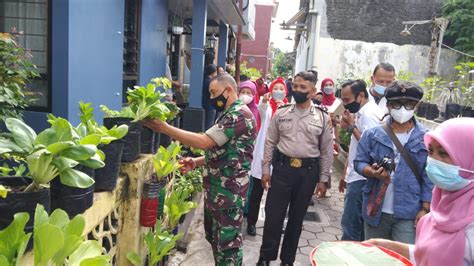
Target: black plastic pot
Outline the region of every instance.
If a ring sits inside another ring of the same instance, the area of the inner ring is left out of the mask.
[[[158,133],[155,132],[154,147],[155,153],[159,150],[160,146],[161,138],[162,134]]]
[[[95,191],[111,191],[115,189],[117,181],[119,174],[122,156],[122,152],[124,144],[121,140],[116,140],[107,145],[99,145],[99,149],[103,151],[105,155],[105,165],[103,168],[99,168],[94,171],[94,177],[95,181],[94,188]]]
[[[474,112],[471,107],[463,106],[462,105],[461,111],[461,115],[464,117],[474,117]]]
[[[171,143],[171,138],[168,136],[164,134],[161,134],[160,137],[160,146],[168,147]]]
[[[141,153],[144,154],[153,154],[156,152],[155,145],[155,139],[157,134],[152,130],[147,127],[142,127],[141,132]]]
[[[0,185],[8,187],[13,191],[9,191],[6,198],[0,198],[0,230],[2,230],[8,226],[13,220],[14,214],[20,212],[25,212],[29,214],[29,219],[25,227],[25,233],[33,232],[34,218],[35,211],[37,203],[43,205],[48,214],[50,211],[50,189],[46,188],[41,190],[30,192],[22,192],[16,191],[24,188],[31,183],[31,179],[23,177],[0,177]],[[31,238],[27,250],[32,248],[32,242]]]
[[[58,177],[52,180],[50,187],[51,189],[51,210],[61,209],[67,212],[70,218],[74,217],[75,215],[83,213],[86,210],[91,207],[93,203],[94,185],[87,188],[80,188],[70,187],[65,185],[60,182],[60,178]],[[81,166],[77,166],[76,170],[83,172],[94,178],[94,170],[87,167]]]
[[[419,107],[417,111],[417,116],[420,117],[426,117],[427,109],[427,104],[424,102],[422,102]]]
[[[446,120],[452,118],[458,117],[461,113],[461,106],[458,104],[447,104],[446,107],[445,118]]]
[[[426,118],[429,120],[433,120],[439,116],[439,112],[437,106],[434,104],[428,104],[427,109]]]
[[[140,153],[140,146],[141,124],[134,122],[133,123],[131,118],[116,117],[114,118],[104,118],[103,123],[105,127],[110,128],[116,125],[120,125],[125,124],[129,126],[128,134],[122,138],[123,143],[124,143],[122,155],[122,162],[131,162],[135,160],[139,157]]]

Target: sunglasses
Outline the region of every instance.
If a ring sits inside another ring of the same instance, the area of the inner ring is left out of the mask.
[[[389,103],[390,107],[397,110],[404,106],[406,110],[414,110],[418,102],[414,101],[390,101]]]

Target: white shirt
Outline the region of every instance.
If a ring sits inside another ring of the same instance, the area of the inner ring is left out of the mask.
[[[256,178],[261,179],[262,173],[262,162],[264,150],[265,141],[268,128],[269,127],[272,114],[272,110],[273,109],[269,108],[269,103],[265,104],[261,102],[258,106],[260,116],[261,124],[256,140],[253,153],[253,159],[251,165],[250,175]]]
[[[389,113],[387,106],[387,101],[385,97],[382,97],[379,102],[378,104],[377,103],[374,97],[370,92],[370,88],[368,93],[369,97],[369,101],[371,101],[377,104],[379,108],[382,112],[382,116]]]
[[[355,123],[358,130],[363,134],[364,131],[368,129],[381,124],[381,118],[382,118],[379,107],[376,105],[375,101],[368,101],[356,114],[356,121]],[[345,181],[348,183],[361,180],[365,180],[366,178],[359,174],[354,170],[354,166],[353,162],[356,156],[357,151],[357,147],[359,142],[352,133],[349,149],[348,156],[348,166],[346,172]]]
[[[382,212],[390,214],[394,214],[394,210],[393,206],[394,202],[394,190],[393,186],[394,172],[392,172],[391,175],[391,181],[386,191],[382,207]],[[403,147],[407,143],[414,129],[413,127],[408,133],[397,133],[395,134],[398,139],[402,145]],[[398,165],[400,161],[401,155],[397,148],[396,147],[394,143],[393,145],[395,158],[394,159],[396,166]]]

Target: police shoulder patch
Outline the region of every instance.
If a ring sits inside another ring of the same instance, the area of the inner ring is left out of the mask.
[[[286,108],[292,106],[292,104],[290,103],[288,104],[286,104],[281,106],[276,109],[279,109]]]

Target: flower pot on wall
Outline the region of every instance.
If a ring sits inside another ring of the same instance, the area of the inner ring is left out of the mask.
[[[141,141],[141,153],[144,154],[153,154],[156,152],[155,145],[155,139],[157,134],[152,130],[147,127],[142,127],[141,132],[141,137],[140,135]]]
[[[429,120],[433,120],[438,117],[439,113],[438,109],[436,105],[437,104],[428,104],[427,109],[426,118]]]
[[[128,133],[122,139],[123,143],[122,162],[131,162],[135,160],[139,157],[140,153],[140,144],[141,128],[141,124],[132,121],[132,119],[130,118],[114,117],[116,118],[104,118],[103,123],[105,127],[110,128],[116,125],[120,125],[125,124],[129,126]]]
[[[427,103],[423,102],[422,102],[419,107],[416,114],[417,114],[418,117],[426,117],[427,109]]]
[[[25,232],[28,233],[33,232],[34,219],[36,206],[38,204],[43,205],[48,214],[50,211],[50,188],[45,188],[37,191],[27,192],[20,192],[31,183],[31,179],[24,177],[0,177],[0,185],[8,187],[13,191],[9,191],[6,198],[0,198],[0,230],[2,230],[8,226],[13,220],[14,214],[20,212],[25,212],[29,214],[29,219],[25,227]],[[32,239],[31,237],[27,250],[32,249]]]
[[[94,177],[95,181],[94,188],[95,191],[111,191],[115,189],[117,181],[119,174],[122,156],[122,152],[124,144],[122,140],[116,140],[107,145],[99,145],[99,149],[103,151],[105,155],[105,165],[103,168],[99,168],[94,171]]]
[[[70,218],[74,217],[75,215],[80,214],[92,206],[93,202],[94,189],[94,185],[87,188],[80,188],[72,187],[62,184],[59,177],[56,178],[51,181],[51,210],[62,209],[67,212]],[[82,172],[87,174],[93,178],[94,178],[94,170],[84,166],[80,165],[74,168]]]
[[[447,104],[446,107],[445,118],[446,120],[452,118],[458,117],[461,113],[461,106],[458,104]]]

